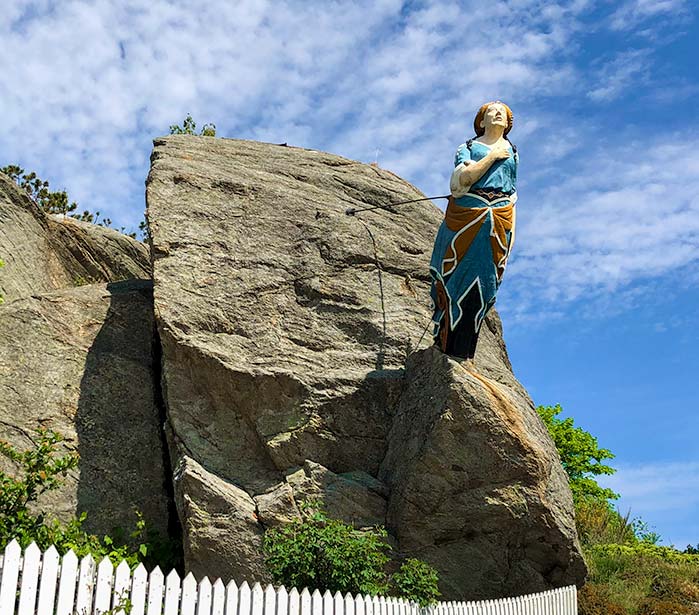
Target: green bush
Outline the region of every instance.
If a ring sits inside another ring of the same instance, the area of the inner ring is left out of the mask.
[[[388,585],[384,568],[389,559],[386,553],[390,548],[385,541],[387,533],[381,528],[370,531],[360,531],[338,520],[330,519],[318,505],[308,503],[303,508],[304,517],[279,527],[268,529],[264,536],[263,545],[267,565],[275,582],[290,587],[305,588],[316,588],[322,591],[359,593],[373,595],[386,592]]]
[[[614,474],[616,470],[602,462],[615,456],[607,449],[599,448],[597,439],[588,432],[574,425],[574,420],[570,417],[562,420],[556,417],[562,412],[561,405],[555,406],[537,406],[537,411],[544,422],[555,444],[561,458],[563,467],[568,475],[572,493],[575,500],[583,498],[592,498],[601,500],[618,499],[619,495],[609,489],[601,487],[595,480],[594,476]]]
[[[407,560],[391,580],[385,570],[389,560],[390,545],[386,542],[387,533],[383,527],[359,530],[339,520],[329,518],[318,502],[306,502],[301,505],[302,517],[282,526],[268,529],[264,535],[263,544],[267,565],[275,582],[290,587],[317,589],[321,591],[371,595],[386,594],[391,590],[391,581],[400,596],[427,605],[438,596],[436,570],[423,562],[415,559]]]
[[[402,597],[415,602],[424,607],[436,602],[440,595],[438,588],[438,573],[434,568],[425,562],[412,558],[408,558],[401,566],[398,572],[394,573],[392,577],[392,581],[398,591],[398,594]]]
[[[197,135],[196,129],[196,125],[190,113],[188,114],[183,122],[181,126],[176,124],[170,126],[170,134],[178,134]],[[206,123],[198,134],[200,136],[216,137],[216,129],[215,125],[211,123]]]
[[[26,451],[20,451],[10,444],[0,440],[0,453],[12,462],[16,469],[12,476],[0,470],[0,551],[14,538],[23,549],[34,541],[43,551],[53,545],[62,554],[71,549],[80,557],[90,554],[98,560],[107,555],[112,561],[126,560],[132,567],[142,562],[148,566],[160,565],[167,567],[176,567],[180,562],[179,547],[166,538],[162,538],[148,526],[137,510],[135,528],[129,534],[117,528],[112,534],[101,537],[86,532],[82,526],[86,519],[85,513],[65,523],[47,517],[46,513],[37,509],[37,499],[41,494],[58,488],[70,471],[77,467],[79,460],[77,453],[58,454],[58,447],[62,439],[58,433],[41,428],[33,448]]]

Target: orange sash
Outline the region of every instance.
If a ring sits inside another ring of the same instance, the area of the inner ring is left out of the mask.
[[[448,246],[442,261],[442,275],[445,276],[451,273],[469,249],[473,241],[487,218],[492,217],[492,229],[490,240],[494,265],[496,269],[497,280],[500,284],[506,266],[506,262],[514,242],[515,211],[514,204],[498,207],[471,208],[457,206],[452,195],[449,199],[445,217],[446,226],[457,235]],[[510,231],[510,240],[508,245],[507,235]]]

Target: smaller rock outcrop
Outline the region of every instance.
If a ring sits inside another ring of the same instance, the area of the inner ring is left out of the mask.
[[[450,572],[442,577],[442,591],[448,595],[465,595],[478,599],[500,594],[517,595],[575,583],[584,578],[585,568],[577,543],[571,496],[555,449],[531,402],[523,403],[516,390],[488,378],[473,363],[453,361],[434,347],[415,353],[406,363],[405,388],[389,437],[389,447],[380,475],[391,488],[387,524],[404,550]]]
[[[150,262],[148,250],[145,245],[114,230],[59,215],[47,215],[6,175],[0,172],[0,258],[6,265],[0,269],[0,294],[7,302],[17,298],[92,283],[102,283],[135,278],[150,279]]]

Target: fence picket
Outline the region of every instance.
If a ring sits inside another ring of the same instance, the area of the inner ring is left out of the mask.
[[[363,596],[357,595],[354,602],[355,608],[355,615],[366,615],[365,602]]]
[[[312,596],[308,588],[304,588],[301,593],[301,599],[300,604],[301,608],[300,612],[304,615],[312,612]]]
[[[311,611],[312,615],[322,615],[322,596],[317,588],[315,589],[311,595]]]
[[[225,615],[225,603],[226,591],[222,580],[219,577],[214,583],[212,587],[212,604],[211,615]]]
[[[78,577],[78,587],[75,611],[80,614],[86,613],[88,614],[92,612],[93,595],[95,582],[96,564],[92,555],[89,554],[80,561]]]
[[[113,565],[107,556],[98,564],[97,581],[95,589],[95,598],[94,603],[95,613],[98,615],[111,609],[111,604],[113,581]]]
[[[288,615],[299,615],[301,606],[301,597],[296,588],[292,588],[292,589],[289,593],[289,598]]]
[[[5,548],[3,561],[2,576],[0,579],[0,613],[14,613],[16,601],[17,584],[19,575],[21,556],[21,549],[19,543],[13,539]]]
[[[56,582],[58,574],[59,556],[55,547],[51,546],[44,554],[42,560],[41,578],[39,590],[39,598],[37,606],[37,613],[54,613],[54,603],[56,591]],[[3,602],[0,598],[0,608]]]
[[[112,608],[116,610],[115,615],[126,615],[124,608],[126,601],[130,598],[129,593],[131,577],[131,573],[130,568],[126,561],[122,560],[117,567],[114,584],[112,603]],[[119,605],[123,608],[116,609]]]
[[[18,615],[34,615],[34,607],[36,603],[41,552],[37,545],[33,542],[25,551],[23,560],[22,571],[22,577]]]
[[[148,583],[147,615],[161,615],[162,611],[164,589],[164,577],[162,572],[159,567],[156,566],[149,576]]]
[[[167,576],[165,580],[164,611],[164,615],[178,615],[179,605],[181,580],[174,568]]]
[[[212,599],[212,586],[207,576],[205,576],[199,583],[198,589],[196,615],[211,615]]]
[[[323,595],[323,615],[333,615],[333,596],[327,589]]]
[[[337,590],[333,597],[333,611],[334,615],[345,615],[345,603],[342,594]]]
[[[276,607],[276,599],[277,597],[275,589],[270,585],[268,584],[264,591],[264,604],[263,613],[266,615],[275,615]]]
[[[251,589],[247,582],[248,581],[244,581],[240,587],[239,594],[239,615],[249,615],[251,608]],[[235,613],[231,614],[235,615]]]
[[[237,615],[238,611],[239,597],[239,590],[237,585],[234,581],[230,581],[226,587],[226,592],[225,615]],[[243,613],[242,609],[240,613]]]
[[[56,610],[56,615],[69,615],[73,612],[77,579],[78,565],[77,555],[70,549],[61,560],[60,577]]]
[[[182,582],[181,591],[182,589],[180,611],[181,615],[194,615],[197,597],[197,583],[192,573],[190,571]]]
[[[354,615],[354,599],[348,591],[345,595],[345,602],[344,611],[345,615]]]
[[[287,591],[285,587],[281,586],[277,592],[277,596],[276,615],[288,615],[289,605],[289,596]]]
[[[251,594],[251,615],[263,615],[264,599],[264,593],[261,585],[258,581],[253,586]]]
[[[131,603],[132,607],[129,615],[145,615],[147,576],[147,572],[143,564],[139,564],[137,568],[134,570],[131,587]]]

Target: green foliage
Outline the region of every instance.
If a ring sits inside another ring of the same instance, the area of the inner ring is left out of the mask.
[[[636,545],[598,545],[584,547],[585,557],[589,570],[588,585],[595,586],[597,594],[604,594],[610,601],[623,607],[623,613],[652,613],[651,606],[661,609],[670,608],[673,603],[684,605],[699,601],[699,556],[684,554],[670,547],[662,547],[639,541]],[[590,612],[583,609],[581,600],[581,615]],[[658,610],[658,612],[671,613],[671,610]]]
[[[47,214],[63,214],[78,220],[112,228],[112,220],[108,218],[102,218],[99,211],[92,213],[86,210],[76,214],[77,204],[70,201],[66,191],[50,191],[49,182],[39,178],[35,172],[26,173],[24,169],[16,165],[8,165],[0,168],[0,172],[6,175],[28,194],[31,199]],[[136,239],[136,232],[126,232],[125,227],[121,227],[118,231]]]
[[[318,589],[324,591],[369,595],[384,594],[392,589],[404,598],[415,601],[424,606],[434,602],[439,595],[437,571],[426,563],[416,559],[407,559],[398,571],[390,579],[385,570],[389,558],[387,554],[391,547],[386,541],[387,533],[383,527],[359,530],[339,520],[329,518],[318,502],[312,501],[301,504],[302,517],[282,526],[268,529],[262,542],[267,565],[275,582],[290,587]]]
[[[575,427],[574,420],[570,417],[562,420],[556,417],[562,412],[561,406],[540,406],[536,409],[546,425],[560,455],[563,467],[568,475],[574,499],[578,501],[583,498],[590,498],[603,500],[616,499],[620,496],[608,488],[602,488],[593,477],[601,475],[610,475],[615,473],[615,469],[602,463],[608,459],[613,459],[614,455],[607,449],[599,448],[597,439],[588,432],[579,427]]]
[[[140,513],[136,512],[135,528],[127,537],[122,530],[116,529],[112,536],[106,535],[101,538],[86,532],[82,526],[86,519],[85,513],[65,523],[47,517],[44,511],[37,511],[37,499],[41,494],[58,488],[70,471],[77,467],[80,457],[75,453],[59,454],[58,448],[63,439],[55,432],[41,428],[32,449],[25,451],[20,451],[10,444],[0,440],[0,453],[12,462],[16,469],[12,476],[0,470],[0,551],[14,537],[23,549],[34,541],[43,551],[53,545],[61,554],[71,549],[80,557],[91,553],[97,560],[107,555],[113,561],[124,559],[133,567],[141,562],[149,566],[157,565],[174,567],[179,564],[180,555],[177,547],[169,540],[162,538],[148,526]]]
[[[387,534],[383,528],[366,531],[357,530],[341,521],[328,518],[324,511],[315,503],[307,503],[303,508],[303,519],[297,519],[283,526],[268,529],[264,535],[263,546],[267,565],[275,582],[290,587],[302,587],[316,588],[322,591],[359,593],[373,595],[386,592],[388,585],[384,568],[389,559],[386,553],[390,548],[385,541]]]
[[[412,558],[408,558],[401,566],[398,572],[394,573],[392,577],[392,581],[398,591],[399,595],[407,599],[418,603],[420,606],[425,607],[437,601],[440,595],[438,588],[438,573],[434,568],[425,562]]]
[[[176,134],[197,135],[196,128],[196,124],[189,113],[181,126],[176,124],[170,126],[170,134]],[[200,136],[215,137],[216,133],[216,129],[215,125],[211,123],[206,123],[198,134]]]

